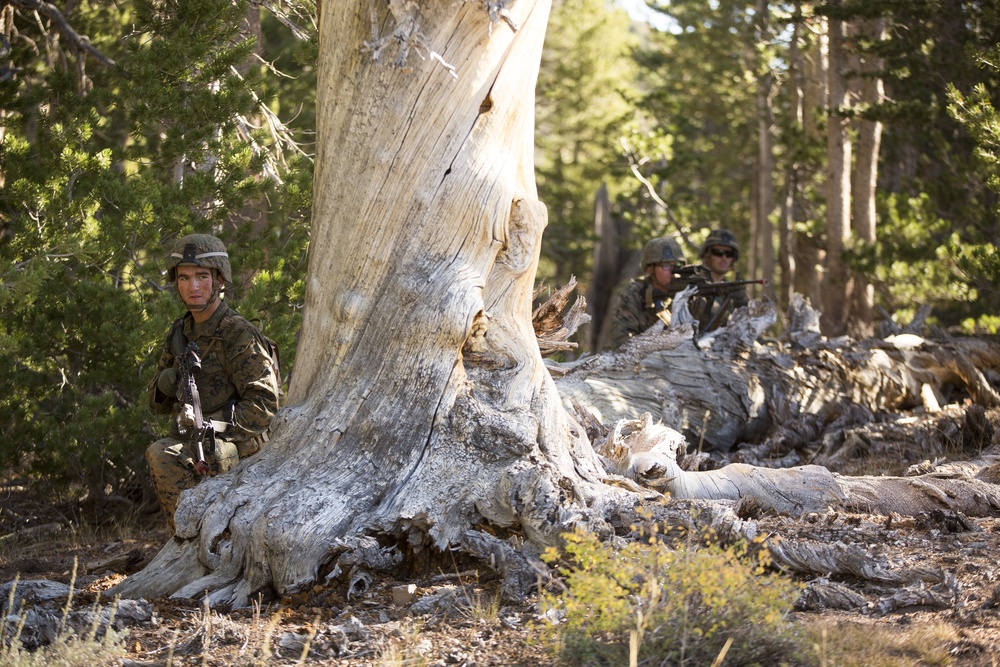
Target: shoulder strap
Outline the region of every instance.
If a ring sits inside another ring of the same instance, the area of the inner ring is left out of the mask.
[[[184,354],[186,350],[188,341],[183,331],[184,325],[184,318],[180,317],[174,322],[168,335],[170,350],[174,357],[180,359]]]

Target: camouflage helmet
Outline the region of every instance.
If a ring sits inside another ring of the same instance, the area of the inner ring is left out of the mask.
[[[683,263],[684,261],[683,254],[678,243],[673,238],[665,237],[659,237],[651,240],[644,246],[641,257],[641,264],[644,271],[650,265],[668,262]]]
[[[213,268],[219,270],[225,283],[232,284],[232,276],[231,267],[225,246],[222,241],[214,236],[206,234],[192,234],[180,238],[176,241],[167,257],[167,266],[168,278],[170,282],[176,282],[176,266],[185,265]]]
[[[736,237],[734,233],[727,229],[715,229],[710,232],[701,247],[700,257],[704,257],[705,253],[714,246],[724,246],[732,249],[735,254],[735,259],[739,259],[739,249]]]

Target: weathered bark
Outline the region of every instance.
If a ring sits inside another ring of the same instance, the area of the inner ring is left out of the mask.
[[[874,415],[919,406],[923,411],[940,410],[940,391],[947,385],[963,388],[979,410],[998,406],[998,395],[985,376],[1000,368],[1000,347],[980,339],[934,342],[908,334],[857,343],[846,338],[828,342],[816,331],[818,315],[793,314],[792,323],[808,322],[810,330],[793,332],[794,347],[781,349],[746,344],[774,317],[767,317],[768,304],[754,303],[735,317],[736,328],[745,327],[741,343],[717,337],[705,351],[694,348],[688,329],[655,327],[611,354],[557,371],[560,394],[587,426],[607,469],[641,484],[683,498],[739,500],[752,497],[760,509],[798,514],[834,507],[850,512],[916,514],[937,509],[977,516],[1000,514],[1000,487],[994,481],[1000,457],[986,456],[966,464],[912,469],[905,477],[833,475],[826,466],[798,464],[833,462],[834,452],[823,451],[824,433],[830,426],[842,428],[873,421]],[[717,460],[763,462],[768,468],[736,463],[711,471],[684,470],[682,463],[693,451],[713,450]],[[987,433],[991,428],[969,408],[965,431]],[[974,437],[973,447],[993,442],[993,434]],[[593,423],[616,423],[614,429],[601,431]]]
[[[547,0],[521,0],[489,5],[493,20],[478,3],[376,3],[378,34],[373,36],[369,2],[337,2],[324,8],[320,30],[318,117],[319,144],[306,305],[287,407],[278,415],[268,447],[228,475],[207,480],[183,496],[175,518],[178,533],[145,570],[122,583],[119,594],[192,596],[208,590],[210,602],[242,604],[259,591],[289,594],[352,567],[397,567],[400,538],[412,549],[458,547],[496,562],[513,594],[530,580],[500,539],[474,531],[482,523],[519,530],[535,546],[554,545],[560,532],[577,524],[602,525],[602,511],[621,493],[599,483],[604,475],[582,429],[564,412],[539,353],[531,323],[531,297],[546,210],[537,200],[533,174],[533,91],[549,8]]]
[[[615,351],[574,364],[549,364],[564,402],[571,408],[575,401],[605,423],[638,418],[644,413],[683,433],[693,447],[725,454],[738,445],[780,435],[785,426],[798,428],[808,435],[812,424],[828,424],[848,413],[856,413],[855,421],[870,420],[873,413],[920,408],[931,412],[941,408],[941,391],[950,386],[967,393],[972,402],[985,408],[1000,407],[1000,396],[987,377],[1000,371],[1000,346],[990,340],[975,338],[935,341],[909,333],[859,341],[847,338],[827,339],[817,330],[820,315],[798,297],[788,319],[791,326],[788,344],[764,346],[754,342],[754,335],[773,323],[776,317],[770,302],[752,301],[748,309],[735,312],[732,325],[713,338],[701,338],[697,348],[685,326],[668,329],[658,325]]]

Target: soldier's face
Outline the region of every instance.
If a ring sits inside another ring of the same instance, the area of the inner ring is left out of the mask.
[[[181,265],[176,268],[176,281],[178,293],[182,301],[189,310],[196,311],[204,310],[210,303],[213,297],[214,275],[212,269],[204,267]]]
[[[730,248],[726,246],[713,246],[705,252],[704,258],[706,267],[713,273],[722,274],[726,273],[730,271],[735,261],[735,252]]]
[[[673,278],[675,263],[670,262],[651,265],[651,279],[655,287],[664,290]]]

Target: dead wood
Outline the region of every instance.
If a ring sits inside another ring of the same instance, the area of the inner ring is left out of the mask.
[[[581,326],[590,321],[591,317],[587,313],[587,300],[581,297],[575,301],[569,311],[564,311],[570,296],[577,286],[576,277],[571,277],[569,283],[551,294],[544,303],[537,307],[532,315],[532,324],[542,357],[561,351],[573,350],[578,344],[569,340]],[[544,288],[539,287],[532,298],[536,298]]]
[[[922,583],[910,585],[900,589],[891,595],[880,600],[874,605],[873,613],[880,615],[885,615],[893,612],[917,608],[932,609],[947,609],[956,607],[961,600],[960,591],[954,575],[948,573],[944,581],[936,585],[928,586]]]
[[[922,415],[942,415],[957,427],[949,434],[938,422],[928,421],[928,431],[939,431],[940,451],[958,442],[963,450],[975,454],[991,444],[997,432],[984,412],[998,404],[989,377],[1000,377],[1000,345],[981,339],[933,340],[907,333],[856,342],[844,337],[832,341],[818,334],[818,317],[799,299],[790,319],[798,329],[789,336],[792,345],[754,343],[762,323],[773,321],[769,303],[755,302],[735,315],[733,326],[694,345],[686,327],[655,326],[617,350],[571,364],[549,365],[565,404],[583,424],[608,472],[678,498],[755,500],[755,512],[803,513],[833,507],[848,511],[912,515],[942,510],[976,517],[1000,514],[1000,463],[992,455],[945,467],[933,462],[894,476],[854,476],[830,474],[875,455],[879,427],[891,432],[893,414],[915,409]],[[707,449],[722,467],[705,470],[684,469],[678,461]],[[962,395],[971,403],[965,409],[953,405]],[[912,422],[898,433],[912,434]]]
[[[867,603],[866,598],[845,585],[828,579],[824,577],[820,577],[809,582],[794,605],[797,611],[852,610],[864,607]]]
[[[52,522],[26,528],[14,532],[0,537],[0,546],[9,543],[13,543],[53,536],[63,531],[65,527],[62,523]]]
[[[133,549],[126,553],[85,563],[84,571],[88,573],[116,572],[121,573],[126,573],[132,571],[142,560],[142,552],[138,549]]]
[[[774,564],[780,569],[788,573],[849,577],[871,582],[896,585],[917,582],[928,582],[939,583],[945,580],[945,573],[935,568],[913,568],[894,570],[880,563],[866,550],[854,544],[848,544],[840,541],[830,542],[802,539],[793,540],[771,539],[767,544]]]

